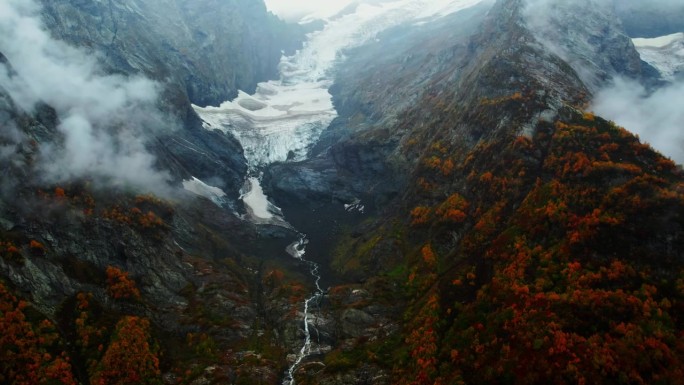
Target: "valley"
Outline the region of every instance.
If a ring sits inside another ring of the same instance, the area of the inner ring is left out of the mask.
[[[338,12],[305,16],[300,23],[284,22],[261,1],[147,0],[97,2],[0,0],[0,271],[0,382],[23,384],[241,384],[326,385],[547,384],[679,383],[683,369],[684,291],[684,176],[680,162],[681,32],[675,16],[679,5],[586,0],[570,4],[552,0],[415,0],[351,1]]]

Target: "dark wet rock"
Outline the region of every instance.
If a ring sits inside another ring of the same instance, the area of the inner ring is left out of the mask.
[[[286,24],[267,11],[263,2],[248,0],[217,1],[213,0],[192,1],[166,0],[119,2],[46,1],[42,1],[44,7],[43,16],[48,28],[54,36],[80,47],[85,47],[102,55],[102,60],[111,71],[128,74],[141,73],[153,78],[179,87],[189,100],[198,105],[216,105],[237,95],[237,90],[253,91],[259,81],[275,77],[282,50],[291,52],[300,46],[303,32],[298,26]]]
[[[654,68],[642,61],[613,6],[608,3],[598,3],[586,0],[571,3],[559,1],[537,3],[524,12],[526,22],[538,41],[545,46],[548,51],[558,54],[575,70],[589,89],[595,91],[606,84],[616,76],[623,76],[643,81],[653,81]]]
[[[339,373],[333,376],[322,378],[319,384],[324,385],[388,385],[394,383],[388,372],[380,368],[369,365],[363,365],[362,367],[345,373]]]
[[[353,337],[358,337],[364,335],[369,327],[371,327],[375,322],[374,318],[366,312],[354,308],[343,311],[341,318],[341,326],[343,334]]]

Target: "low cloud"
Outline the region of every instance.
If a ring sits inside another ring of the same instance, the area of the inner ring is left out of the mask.
[[[269,10],[284,19],[293,22],[297,22],[304,16],[311,14],[320,14],[330,16],[343,8],[347,5],[353,2],[353,0],[328,0],[324,1],[318,0],[265,0],[266,5]]]
[[[146,139],[157,130],[165,130],[170,126],[156,106],[160,88],[158,84],[140,76],[129,77],[104,73],[96,58],[82,50],[52,38],[43,25],[40,15],[40,6],[32,0],[0,0],[0,52],[6,56],[13,70],[0,63],[0,87],[4,88],[18,107],[27,112],[33,111],[38,103],[45,103],[57,110],[59,121],[58,128],[64,138],[63,143],[41,143],[41,160],[36,167],[46,183],[57,183],[80,178],[88,178],[111,185],[131,187],[151,192],[162,193],[168,188],[169,174],[154,169],[155,158],[145,147]]]
[[[682,124],[684,120],[684,109],[681,104],[684,99],[684,82],[679,82],[657,90],[650,95],[643,86],[633,81],[617,78],[612,85],[598,92],[595,96],[593,110],[602,117],[612,120],[639,136],[643,142],[647,142],[665,155],[670,157],[679,164],[684,164],[684,130]]]

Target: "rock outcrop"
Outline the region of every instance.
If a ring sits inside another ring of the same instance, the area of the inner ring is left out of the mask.
[[[72,1],[56,2],[42,1],[44,19],[53,36],[79,47],[88,47],[94,54],[99,55],[110,71],[127,74],[140,73],[178,88],[192,103],[200,105],[216,105],[237,95],[237,89],[252,92],[258,82],[277,76],[277,67],[283,51],[292,52],[302,44],[303,32],[297,25],[288,25],[267,11],[262,1],[239,0],[222,1],[206,0],[189,2],[177,0],[155,0],[120,2],[107,0],[90,2]]]

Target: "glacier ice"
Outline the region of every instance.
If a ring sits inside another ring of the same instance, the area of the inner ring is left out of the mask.
[[[283,56],[279,65],[280,79],[260,83],[252,96],[240,90],[237,98],[223,103],[217,107],[193,107],[203,121],[206,129],[212,130],[216,129],[232,134],[242,145],[250,170],[250,176],[245,184],[246,193],[242,197],[251,220],[256,223],[287,223],[278,215],[273,215],[277,208],[268,201],[261,188],[259,178],[255,177],[259,169],[274,162],[297,161],[305,159],[309,150],[337,115],[329,89],[333,83],[335,66],[344,59],[344,51],[369,41],[388,28],[405,23],[415,23],[443,16],[479,4],[482,0],[397,0],[372,4],[359,4],[354,12],[326,20],[327,24],[322,30],[311,33],[302,49],[291,56]]]
[[[401,0],[384,2],[376,5],[362,4],[358,5],[355,12],[328,21],[324,29],[310,34],[303,48],[293,55],[283,57],[279,67],[281,79],[260,83],[253,95],[240,91],[236,99],[222,103],[219,107],[193,107],[204,122],[205,128],[221,130],[233,134],[242,144],[250,167],[254,170],[274,162],[292,160],[302,160],[323,131],[337,115],[329,89],[333,82],[334,68],[343,58],[344,50],[358,46],[371,39],[384,30],[403,23],[441,17],[478,4],[483,0]]]
[[[632,40],[642,59],[657,69],[664,80],[671,81],[675,80],[677,74],[684,72],[684,33],[682,32],[655,38],[636,38]]]
[[[196,177],[192,177],[192,178],[188,180],[184,180],[182,183],[184,189],[197,195],[202,196],[209,199],[216,204],[220,206],[224,202],[223,198],[227,195],[224,191],[217,187],[211,186],[205,183]]]

